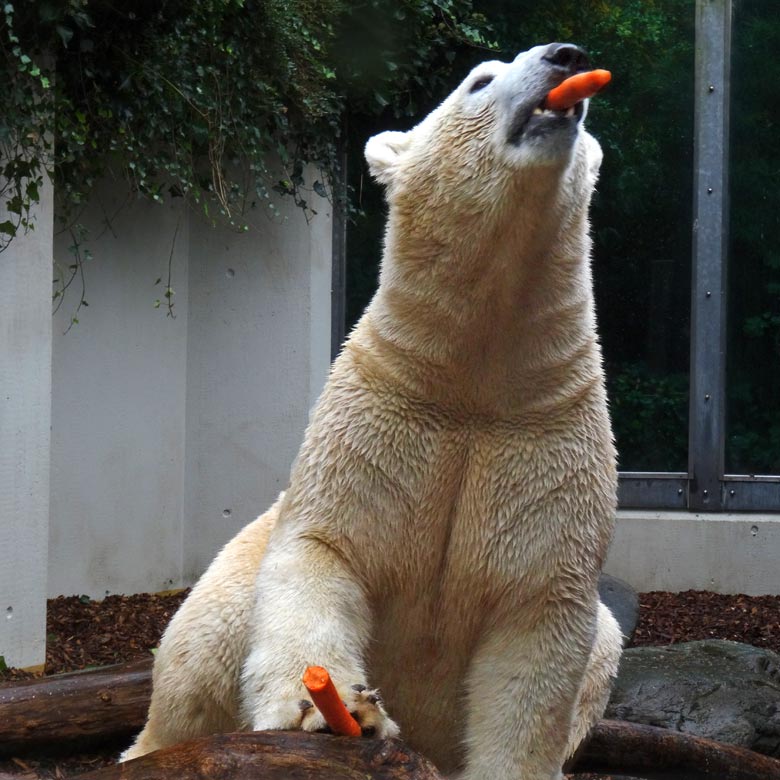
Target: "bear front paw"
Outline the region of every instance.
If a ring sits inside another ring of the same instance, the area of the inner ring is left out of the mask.
[[[348,710],[361,727],[363,736],[381,739],[397,737],[400,731],[398,726],[389,716],[384,708],[378,689],[368,689],[364,684],[355,684],[345,691],[340,689],[339,693]],[[322,715],[311,701],[305,699],[298,702],[301,714],[299,728],[305,731],[330,733],[330,729]]]
[[[348,710],[360,725],[364,736],[369,736],[382,739],[398,737],[400,731],[398,725],[390,718],[384,707],[380,692],[376,689],[368,689],[365,685],[355,684],[349,690],[344,700]]]

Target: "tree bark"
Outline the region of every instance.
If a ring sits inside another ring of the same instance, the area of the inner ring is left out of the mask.
[[[575,765],[577,771],[605,772],[631,774],[650,780],[780,780],[780,761],[746,749],[667,729],[619,721],[602,720],[594,728]]]
[[[0,757],[64,745],[69,749],[130,735],[140,730],[144,724],[151,694],[152,659],[95,670],[72,673],[24,681],[0,686]]]
[[[400,741],[363,739],[297,732],[255,732],[226,734],[191,741],[155,752],[129,762],[104,768],[79,776],[79,780],[203,780],[340,780],[444,780],[429,760],[413,752]]]

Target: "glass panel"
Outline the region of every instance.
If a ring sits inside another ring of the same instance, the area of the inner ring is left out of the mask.
[[[610,30],[598,30],[600,50],[595,61],[613,70],[613,88],[595,100],[588,126],[604,147],[605,157],[592,213],[594,237],[594,270],[600,331],[605,354],[611,410],[619,454],[619,468],[625,471],[688,471],[688,405],[693,182],[693,119],[695,3],[666,0],[660,2],[609,4],[613,15]]]
[[[735,4],[732,51],[730,170],[731,199],[729,256],[726,472],[744,474],[780,474],[780,196],[777,185],[780,172],[780,84],[772,74],[780,74],[780,21],[775,4],[759,0],[741,0]]]
[[[411,126],[411,121],[404,127],[393,128],[383,125],[381,121],[357,121],[353,118],[349,123],[347,172],[350,202],[350,211],[347,229],[346,286],[346,333],[350,332],[373,295],[377,285],[382,246],[383,231],[386,219],[386,207],[382,188],[370,177],[363,156],[363,149],[369,137],[386,129],[397,129],[404,130]]]
[[[509,59],[517,52],[544,41],[569,40],[587,47],[595,66],[611,69],[614,79],[606,91],[594,100],[587,125],[604,147],[605,158],[592,212],[597,305],[607,367],[612,411],[622,471],[687,471],[689,339],[693,158],[694,0],[625,0],[607,3],[570,0],[540,4],[537,0],[484,0],[473,5],[492,22],[503,51],[482,56]],[[359,154],[370,132],[389,128],[379,124],[366,131],[354,146],[350,180],[356,203],[359,198],[364,212],[351,224],[348,240],[348,326],[356,319],[374,288],[384,210],[378,191],[369,181]]]

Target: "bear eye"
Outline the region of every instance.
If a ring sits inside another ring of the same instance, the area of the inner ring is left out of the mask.
[[[494,77],[493,75],[486,75],[476,80],[472,85],[470,89],[470,93],[475,93],[483,89],[487,86],[493,81]]]

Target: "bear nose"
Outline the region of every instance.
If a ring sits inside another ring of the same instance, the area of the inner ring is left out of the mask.
[[[551,43],[541,58],[571,73],[591,70],[591,66],[586,52],[578,46],[567,43]]]

